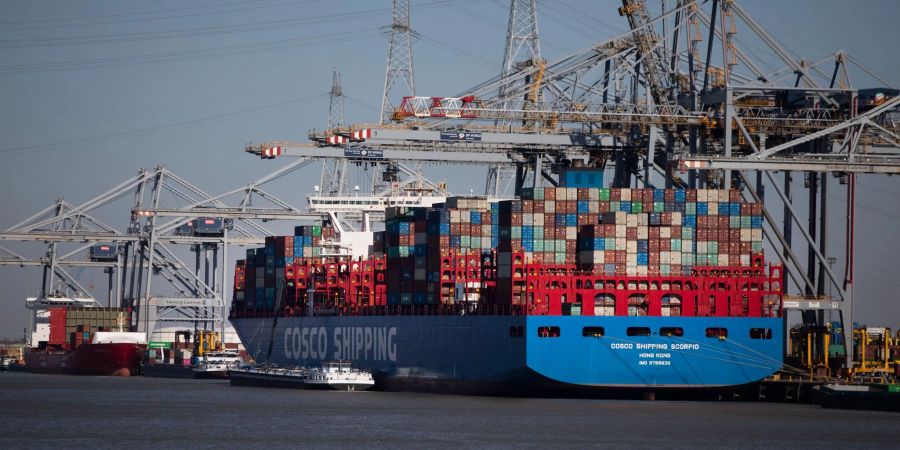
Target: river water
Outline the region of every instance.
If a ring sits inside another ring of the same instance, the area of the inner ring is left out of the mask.
[[[710,448],[896,448],[900,439],[900,413],[828,410],[809,405],[758,403],[631,401],[503,398],[373,392],[340,392],[231,387],[227,381],[100,377],[0,373],[0,448],[281,448],[285,447],[348,448],[597,448]]]

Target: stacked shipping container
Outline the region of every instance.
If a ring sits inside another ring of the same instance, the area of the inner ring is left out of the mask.
[[[608,193],[601,190],[601,197],[611,196],[609,202],[601,201],[599,221],[583,226],[580,230],[578,263],[583,268],[608,275],[651,276],[688,275],[694,266],[750,266],[752,254],[762,252],[762,211],[759,205],[740,202],[738,191],[704,190],[611,189]]]
[[[76,347],[84,342],[89,342],[97,331],[112,331],[118,329],[120,314],[124,320],[124,326],[126,330],[130,323],[130,314],[128,310],[123,308],[94,307],[88,308],[59,307],[51,307],[49,311],[50,315],[50,333],[47,344],[54,346],[59,346],[70,349]]]
[[[742,203],[738,191],[715,190],[641,189],[548,187],[525,189],[519,199],[490,203],[482,197],[456,197],[430,208],[391,207],[386,210],[385,232],[376,233],[371,254],[385,265],[383,273],[366,292],[383,292],[385,301],[355,300],[349,304],[427,305],[485,301],[496,303],[524,302],[524,284],[514,282],[528,263],[570,271],[574,269],[607,276],[650,277],[689,277],[698,266],[751,266],[753,255],[762,253],[762,208],[759,204]],[[311,265],[338,262],[333,258],[320,257],[322,243],[331,228],[297,227],[294,236],[268,238],[264,249],[249,250],[244,265],[235,271],[235,301],[243,301],[246,309],[273,309],[277,287],[284,284],[285,272],[310,270]],[[303,295],[297,275],[289,275],[287,299],[290,306],[302,304]],[[345,290],[345,280],[333,285]]]
[[[244,260],[238,262],[235,273],[233,302],[241,302],[240,308],[274,308],[276,296],[283,287],[285,280],[285,267],[293,265],[295,258],[321,257],[323,242],[334,238],[333,229],[329,227],[304,225],[295,227],[293,236],[271,236],[266,238],[264,247],[257,249],[248,249]]]

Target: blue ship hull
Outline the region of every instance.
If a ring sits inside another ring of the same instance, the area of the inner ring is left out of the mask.
[[[259,362],[269,361],[279,365],[314,365],[324,360],[341,359],[353,360],[354,366],[372,371],[380,388],[467,392],[513,390],[537,387],[580,390],[620,389],[625,388],[652,390],[695,388],[720,388],[757,382],[782,368],[782,318],[683,317],[513,316],[324,316],[279,318],[274,329],[272,318],[231,319],[248,352]],[[727,338],[707,337],[707,328],[727,328]],[[650,335],[629,335],[629,327],[649,328]],[[674,330],[679,336],[666,336]]]

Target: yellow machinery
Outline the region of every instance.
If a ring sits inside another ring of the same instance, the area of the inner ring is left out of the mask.
[[[222,348],[222,343],[219,334],[213,331],[197,331],[197,341],[196,339],[197,349],[196,354],[198,357],[203,355],[207,352],[220,351]]]
[[[854,337],[854,362],[853,375],[868,375],[880,373],[888,373],[893,372],[891,353],[891,347],[894,342],[890,335],[891,331],[889,328],[866,328],[862,328],[854,329],[853,333]]]
[[[830,326],[803,326],[791,330],[789,335],[792,354],[801,367],[809,372],[810,379],[826,377],[831,376],[831,369],[829,353],[831,334]]]

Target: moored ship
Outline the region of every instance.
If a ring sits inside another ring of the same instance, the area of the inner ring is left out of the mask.
[[[715,389],[753,383],[782,368],[781,267],[766,265],[763,257],[761,205],[741,202],[738,192],[721,190],[535,188],[524,191],[521,198],[493,203],[477,198],[452,198],[428,208],[387,208],[386,232],[375,233],[371,254],[365,258],[323,257],[320,249],[332,238],[326,228],[298,227],[294,236],[273,238],[237,265],[231,320],[250,354],[282,366],[313,365],[323,360],[350,359],[359,368],[373,372],[381,389],[477,393],[575,391]]]
[[[32,348],[25,350],[25,368],[31,372],[42,373],[118,376],[138,375],[142,355],[146,347],[145,334],[123,331],[128,321],[128,310],[119,308],[85,307],[57,299],[54,304],[67,304],[71,306],[53,306],[44,311],[36,313],[36,317],[48,319],[47,323],[36,322],[32,337]]]

